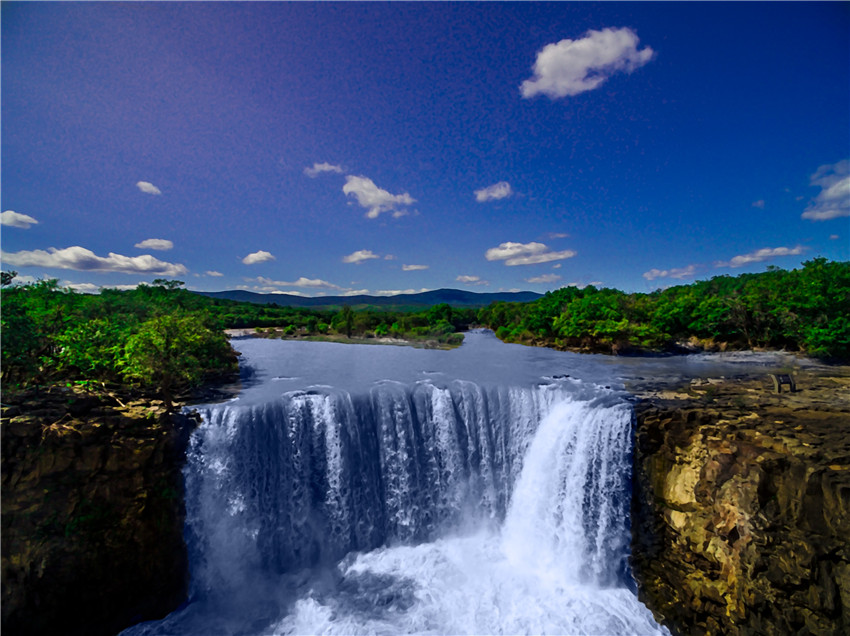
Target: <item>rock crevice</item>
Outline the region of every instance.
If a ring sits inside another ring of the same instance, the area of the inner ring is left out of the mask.
[[[184,507],[181,469],[189,434],[196,424],[192,417],[166,413],[160,402],[135,402],[121,407],[67,389],[56,390],[3,407],[2,432],[2,632],[20,635],[111,635],[138,621],[163,617],[185,599],[187,588],[187,557],[183,535]]]
[[[702,390],[699,385],[688,387],[678,396],[645,395],[636,406],[632,563],[641,598],[670,630],[679,634],[825,634],[850,633],[850,389],[850,377],[834,372],[800,374],[798,393],[774,394],[766,377],[715,381]]]

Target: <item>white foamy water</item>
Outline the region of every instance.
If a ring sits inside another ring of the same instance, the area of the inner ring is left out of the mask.
[[[132,627],[126,634],[588,634],[665,634],[634,594],[628,567],[628,520],[632,411],[620,392],[570,378],[554,379],[549,357],[540,365],[498,373],[482,367],[475,351],[430,352],[384,348],[390,358],[380,374],[381,352],[370,346],[365,359],[353,358],[350,348],[320,347],[311,368],[301,348],[288,359],[246,355],[258,381],[233,402],[203,408],[204,423],[193,435],[186,471],[187,532],[192,580],[189,604],[162,621]],[[309,384],[317,367],[326,370],[326,382]],[[361,374],[340,367],[355,359]],[[285,356],[288,349],[273,341],[271,349]],[[494,361],[509,370],[511,361]]]

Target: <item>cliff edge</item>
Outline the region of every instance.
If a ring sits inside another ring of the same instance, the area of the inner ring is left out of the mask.
[[[53,387],[49,392],[18,397],[13,404],[3,404],[2,434],[2,631],[12,635],[112,635],[135,622],[165,616],[185,599],[187,587],[187,557],[183,535],[184,507],[181,469],[189,434],[196,424],[190,416],[167,414],[160,402],[132,402],[121,406],[117,400],[89,395],[74,389]]]
[[[644,391],[637,402],[632,505],[632,565],[641,599],[674,634],[850,634],[850,367],[838,367],[795,372],[797,391],[776,394],[769,375],[697,380],[677,390]]]

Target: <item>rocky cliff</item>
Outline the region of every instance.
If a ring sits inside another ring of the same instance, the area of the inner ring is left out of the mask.
[[[850,634],[850,374],[846,368],[797,373],[797,392],[776,394],[768,376],[697,381],[679,390],[644,393],[636,406],[637,424],[635,441],[632,563],[641,598],[664,624],[677,634]]]
[[[47,394],[25,396],[2,408],[2,632],[11,635],[111,635],[140,620],[159,618],[176,608],[185,597],[187,584],[187,556],[182,534],[184,515],[181,466],[189,434],[196,423],[189,417],[166,414],[160,403],[138,402],[121,406],[116,399],[94,397],[69,389],[54,389]]]

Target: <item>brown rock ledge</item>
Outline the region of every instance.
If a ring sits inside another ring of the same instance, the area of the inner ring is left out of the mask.
[[[45,395],[23,397],[2,407],[2,633],[12,635],[111,635],[138,621],[163,617],[185,600],[187,585],[187,557],[183,535],[184,507],[181,469],[188,437],[196,423],[192,417],[166,414],[159,401],[135,401],[119,407],[114,399],[95,397],[65,388],[55,388]]]
[[[674,634],[850,634],[850,367],[835,367],[796,371],[797,392],[776,394],[767,373],[731,379],[712,377],[686,384],[637,394],[632,506],[632,565],[641,599]]]

